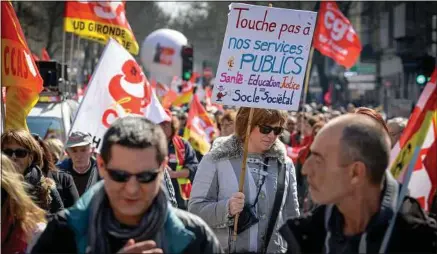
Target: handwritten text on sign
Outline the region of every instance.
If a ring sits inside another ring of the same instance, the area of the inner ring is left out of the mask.
[[[227,27],[216,77],[213,95],[213,101],[227,105],[293,110],[297,110],[303,85],[304,78],[316,20],[316,13],[314,12],[256,6],[244,4],[231,4]]]

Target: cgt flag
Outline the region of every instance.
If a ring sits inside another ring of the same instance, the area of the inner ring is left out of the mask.
[[[82,37],[99,42],[105,45],[111,37],[115,39],[132,54],[137,55],[139,51],[139,47],[131,28],[126,18],[125,9],[125,1],[93,1],[82,0],[78,1],[66,1],[66,7],[64,28],[66,32],[70,32]]]
[[[211,142],[215,133],[214,125],[212,121],[208,116],[206,111],[200,102],[196,94],[194,94],[193,98],[188,115],[187,122],[184,132],[184,138],[190,142],[194,149],[204,155],[209,151]]]
[[[409,195],[417,199],[425,211],[429,211],[432,202],[437,188],[437,150],[436,146],[437,142],[437,88],[436,84],[437,70],[435,70],[430,80],[424,89],[409,119],[408,123],[399,140],[393,148],[391,152],[391,165],[390,169],[394,176],[402,183],[404,178],[409,172],[407,172],[408,165],[413,162],[414,166],[408,186],[410,192]],[[420,148],[418,156],[416,161],[414,161],[414,150],[418,147]]]
[[[121,45],[111,38],[101,57],[98,65],[87,87],[86,93],[82,101],[71,130],[76,131],[89,132],[93,137],[93,141],[99,153],[100,150],[101,140],[108,127],[117,119],[130,115],[144,117],[157,124],[169,118],[159,101],[147,79],[139,66],[131,54],[124,49]]]
[[[1,83],[2,87],[6,87],[5,120],[5,129],[27,129],[26,117],[38,100],[39,94],[43,88],[43,81],[36,66],[32,56],[33,55],[29,49],[20,25],[12,5],[9,1],[1,1],[1,54],[2,60],[1,69],[2,67]]]
[[[350,69],[356,62],[360,54],[362,47],[359,38],[348,19],[342,13],[335,2],[322,1],[320,7],[318,20],[315,32],[313,46],[322,54],[331,58],[340,65]]]

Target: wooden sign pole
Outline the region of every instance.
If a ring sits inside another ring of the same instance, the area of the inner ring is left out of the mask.
[[[309,57],[309,61],[307,66],[305,79],[304,84],[303,96],[302,101],[302,111],[305,115],[305,110],[304,108],[306,101],[309,85],[310,76],[311,72],[312,63],[314,51],[314,47],[312,45],[310,50]],[[301,130],[303,130],[305,121],[302,118],[301,125]],[[300,134],[302,138],[303,139],[304,134],[303,132]]]
[[[249,116],[248,121],[245,138],[244,143],[244,147],[242,164],[242,168],[240,173],[239,182],[239,192],[243,192],[246,172],[246,168],[248,152],[248,146],[251,127],[252,117],[253,119],[253,113],[254,109],[250,108]],[[237,229],[239,217],[239,213],[237,213],[235,217],[234,224],[234,232],[233,237],[234,235],[234,241],[236,241],[237,235]]]
[[[253,116],[254,109],[250,108],[249,116],[247,126],[245,138],[244,143],[244,147],[242,164],[242,168],[240,173],[239,182],[239,192],[243,192],[244,188],[245,179],[247,162],[249,137],[251,129],[251,124]],[[237,232],[239,216],[238,212],[235,217],[234,224],[233,240],[236,241],[237,237]],[[268,7],[272,7],[272,3],[269,3]]]
[[[0,103],[1,105],[1,123],[0,121],[1,127],[1,132],[2,134],[5,130],[6,126],[6,116],[5,107],[6,101],[5,101],[3,101],[3,98],[2,99]],[[1,87],[1,96],[3,97],[3,91],[3,87]],[[6,100],[6,96],[5,95],[5,99]]]
[[[306,102],[309,86],[309,81],[311,77],[311,73],[313,58],[314,50],[314,46],[312,45],[310,49],[309,58],[309,60],[307,66],[305,75],[304,86],[302,102],[302,112],[305,113],[305,111],[304,107]],[[303,131],[304,125],[304,120],[302,120],[301,123],[301,128]],[[317,28],[318,16],[317,14],[315,27]],[[314,38],[314,34],[316,33],[313,33],[313,37],[312,42],[313,44]],[[303,140],[303,133],[300,134]]]

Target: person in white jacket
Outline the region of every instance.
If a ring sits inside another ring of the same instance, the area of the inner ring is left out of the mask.
[[[250,128],[250,135],[246,137],[246,131],[250,108],[239,108],[236,118],[235,134],[229,136],[216,139],[210,152],[205,155],[199,165],[192,188],[188,211],[197,215],[204,219],[215,232],[219,239],[223,248],[228,252],[280,253],[286,251],[286,244],[278,233],[278,228],[289,218],[299,216],[299,209],[296,186],[295,170],[292,162],[287,156],[285,146],[278,138],[282,132],[288,116],[285,111],[265,109],[254,109],[253,117]],[[243,146],[245,138],[249,139],[247,165],[243,192],[239,192],[239,178],[242,166]],[[232,239],[234,218],[237,213],[240,213],[238,238],[235,243]],[[278,187],[284,190],[279,198],[279,213],[272,211]],[[270,235],[267,230],[270,220],[273,228]],[[284,171],[282,184],[278,185],[281,175]]]

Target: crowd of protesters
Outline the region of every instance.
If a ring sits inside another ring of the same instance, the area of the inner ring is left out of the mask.
[[[437,230],[435,220],[436,207],[427,215],[416,200],[407,196],[404,200],[398,201],[401,186],[387,170],[391,148],[399,138],[408,120],[404,118],[385,119],[384,115],[372,109],[355,107],[351,104],[344,108],[335,109],[314,103],[305,105],[300,113],[266,109],[254,109],[252,123],[248,126],[249,108],[209,109],[209,115],[216,126],[215,137],[207,154],[201,155],[182,136],[187,119],[186,109],[176,108],[166,111],[171,120],[156,125],[141,117],[126,117],[118,120],[106,131],[99,154],[95,153],[90,133],[72,132],[65,145],[59,140],[52,138],[45,140],[24,130],[7,130],[2,135],[2,198],[2,252],[7,253],[273,253],[376,253],[385,248],[388,253],[437,253]],[[244,150],[243,143],[248,140],[248,154],[243,193],[239,191],[240,175]],[[238,213],[237,238],[233,237],[235,217]],[[298,151],[295,156],[289,156],[288,148]],[[395,223],[392,231],[388,230],[393,219]],[[397,211],[398,202],[402,204],[401,209]]]

